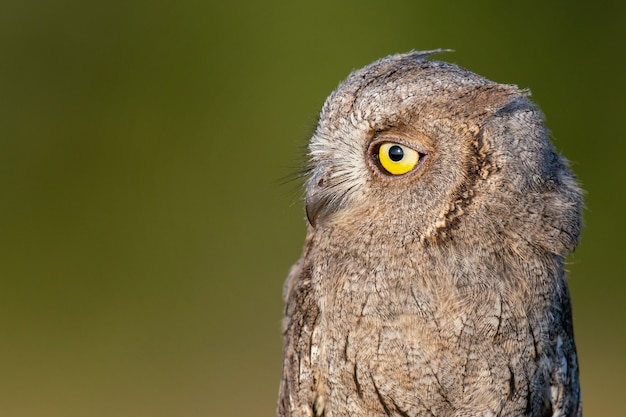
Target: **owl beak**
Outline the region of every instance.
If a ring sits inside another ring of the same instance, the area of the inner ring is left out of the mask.
[[[306,214],[309,224],[315,228],[317,219],[324,205],[322,199],[307,195],[305,203]]]
[[[328,186],[328,181],[326,176],[317,174],[319,175],[313,175],[309,180],[307,185],[305,205],[306,213],[309,223],[312,227],[316,226],[318,218],[323,215],[327,208],[330,198],[327,188]]]

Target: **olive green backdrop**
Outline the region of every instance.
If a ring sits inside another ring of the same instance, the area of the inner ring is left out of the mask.
[[[529,88],[545,113],[557,148],[571,160],[587,193],[586,227],[581,244],[569,263],[585,407],[587,416],[621,416],[626,375],[625,172],[625,105],[626,2],[500,2],[334,1],[302,2],[103,1],[99,2],[4,0],[0,14],[0,415],[12,417],[273,416],[281,367],[281,286],[290,266],[299,256],[305,229],[299,181],[286,181],[299,167],[306,142],[324,98],[352,70],[390,53],[441,47],[457,50],[436,58],[452,61],[497,81]]]

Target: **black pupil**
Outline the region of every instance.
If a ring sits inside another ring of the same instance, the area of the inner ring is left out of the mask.
[[[404,152],[402,148],[397,145],[393,145],[395,146],[390,147],[388,153],[389,158],[393,161],[396,162],[400,161],[403,157],[404,156]]]

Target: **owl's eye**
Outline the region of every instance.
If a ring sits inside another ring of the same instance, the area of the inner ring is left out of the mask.
[[[406,146],[397,143],[389,142],[384,142],[378,149],[378,159],[382,168],[390,174],[395,175],[400,175],[408,173],[416,167],[420,158],[420,154],[416,151]]]

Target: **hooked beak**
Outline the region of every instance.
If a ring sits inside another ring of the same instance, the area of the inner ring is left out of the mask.
[[[328,191],[329,182],[326,176],[322,174],[318,174],[311,177],[308,182],[306,192],[305,206],[307,218],[312,227],[316,226],[318,218],[329,211],[328,207],[331,199],[331,195]]]

